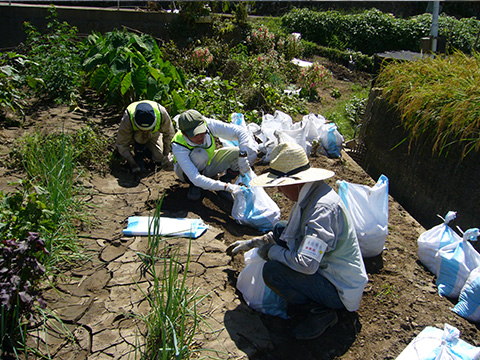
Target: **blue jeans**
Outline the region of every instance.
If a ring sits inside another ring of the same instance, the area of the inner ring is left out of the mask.
[[[318,272],[312,275],[302,274],[275,260],[270,260],[265,263],[263,269],[263,278],[266,285],[290,304],[297,305],[304,305],[313,303],[333,309],[344,309],[344,306],[334,285],[328,280],[320,274]],[[286,243],[278,239],[286,226],[286,221],[280,221],[275,226],[273,230],[273,236],[277,244],[286,248]]]

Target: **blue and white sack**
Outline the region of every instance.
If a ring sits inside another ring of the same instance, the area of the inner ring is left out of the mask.
[[[341,157],[341,151],[343,147],[344,137],[340,133],[334,123],[327,123],[322,126],[319,130],[319,138],[321,145],[318,150],[319,153],[327,156],[330,158],[337,158]]]
[[[457,303],[452,310],[453,311],[460,316],[470,321],[475,322],[480,322],[480,267],[476,267],[470,274],[460,293],[459,298]]]
[[[286,301],[265,285],[262,274],[263,268],[266,261],[258,256],[258,248],[254,248],[244,254],[245,266],[238,276],[236,287],[242,294],[244,299],[248,306],[255,310],[265,314],[287,318],[286,307]]]
[[[456,328],[446,323],[443,330],[429,326],[423,329],[408,345],[395,360],[476,360],[480,359],[480,348],[471,345],[460,338],[460,331]]]
[[[252,178],[256,177],[256,174],[250,169],[247,173],[238,177],[236,184],[243,184],[242,192],[235,195],[234,201],[231,214],[237,223],[251,226],[265,232],[272,230],[274,225],[280,220],[281,211],[277,204],[273,201],[262,187],[248,187]]]
[[[338,194],[346,206],[353,221],[354,226],[358,239],[361,252],[363,257],[372,257],[381,254],[384,248],[386,238],[388,234],[388,179],[385,175],[381,175],[376,184],[372,187],[364,185],[349,183],[345,181],[338,181],[339,187]]]
[[[418,257],[420,261],[429,271],[438,276],[438,273],[436,273],[437,265],[436,266],[437,259],[435,256],[438,251],[445,246],[462,241],[462,239],[448,224],[456,218],[457,213],[453,211],[449,211],[444,218],[438,215],[444,222],[443,223],[433,227],[420,235],[417,241],[418,249]]]
[[[452,298],[457,298],[459,294],[470,274],[474,269],[480,266],[480,255],[475,249],[469,241],[476,241],[479,234],[479,228],[474,228],[466,231],[463,235],[463,241],[445,246],[437,252],[436,256],[439,260],[437,264],[438,268],[438,275],[436,283],[440,295]]]

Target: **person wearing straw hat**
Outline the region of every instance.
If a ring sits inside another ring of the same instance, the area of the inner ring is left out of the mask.
[[[334,172],[324,169],[311,167],[306,154],[302,147],[295,143],[281,143],[274,148],[271,154],[270,169],[265,173],[251,180],[250,186],[275,187],[290,200],[296,202],[287,221],[279,221],[272,231],[260,238],[236,242],[227,250],[233,254],[258,246],[258,255],[266,260],[263,269],[263,277],[266,285],[287,301],[290,310],[307,316],[293,330],[294,336],[301,341],[318,337],[328,328],[336,324],[338,320],[337,310],[357,311],[359,307],[361,298],[368,279],[353,223],[344,204],[337,193],[323,181],[333,176]]]
[[[175,133],[172,121],[166,109],[156,102],[147,100],[134,102],[127,107],[123,115],[117,134],[116,143],[117,149],[120,155],[127,160],[133,174],[137,174],[146,171],[144,160],[149,156],[155,165],[159,166],[167,170],[173,170],[173,163],[168,156],[171,150],[171,140]],[[135,155],[131,154],[133,149]]]
[[[202,198],[202,189],[214,191],[226,199],[233,200],[233,196],[241,187],[230,182],[241,173],[246,173],[250,168],[248,157],[255,154],[248,154],[252,151],[249,147],[249,133],[241,126],[207,118],[195,110],[191,109],[180,114],[177,121],[179,129],[172,140],[172,150],[174,161],[174,171],[179,179],[190,184],[186,199],[197,201]],[[238,141],[238,147],[224,147],[217,149],[215,145],[215,136],[230,140]],[[223,173],[219,179],[214,179]]]

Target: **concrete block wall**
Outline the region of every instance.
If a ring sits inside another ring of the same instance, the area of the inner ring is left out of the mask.
[[[58,20],[62,22],[65,21],[71,25],[77,27],[79,34],[89,34],[93,31],[104,33],[116,29],[121,29],[123,26],[146,33],[158,38],[168,38],[170,26],[178,14],[162,12],[136,10],[134,9],[98,8],[59,6],[55,6],[58,16]],[[27,21],[31,23],[39,29],[43,29],[47,25],[47,20],[49,5],[38,5],[0,2],[0,51],[17,46],[26,39],[23,27],[23,22]]]

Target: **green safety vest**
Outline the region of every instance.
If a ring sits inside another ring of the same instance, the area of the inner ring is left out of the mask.
[[[187,143],[183,134],[182,131],[179,130],[172,139],[171,143],[176,143],[189,149],[190,151],[197,147],[198,146],[192,146]],[[213,136],[210,132],[209,134],[211,138],[212,142],[212,143],[210,147],[205,149],[209,157],[208,164],[210,164],[213,158],[215,150],[215,141]],[[177,161],[174,155],[173,154],[174,161],[177,162]]]
[[[156,102],[148,100],[141,100],[143,101],[138,101],[131,104],[127,107],[127,111],[130,117],[131,123],[134,131],[138,131],[139,129],[136,125],[134,121],[134,116],[136,109],[137,105],[141,103],[147,103],[151,105],[154,111],[157,121],[155,126],[152,132],[158,132],[161,124],[161,114],[159,110],[158,109],[158,105]]]

